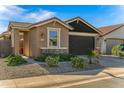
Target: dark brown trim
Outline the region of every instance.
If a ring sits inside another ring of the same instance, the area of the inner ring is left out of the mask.
[[[83,23],[85,24],[95,31],[100,35],[102,35],[102,32],[97,28],[92,25],[80,17],[76,17],[72,18],[68,20],[64,21],[69,24],[70,23],[72,23],[68,21],[72,21],[75,20],[73,21],[80,19],[82,22]]]

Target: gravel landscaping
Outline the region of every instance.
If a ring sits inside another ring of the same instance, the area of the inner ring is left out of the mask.
[[[43,65],[42,63],[41,67],[45,68],[45,70],[46,68],[50,75],[51,74],[60,74],[68,72],[82,71],[90,70],[103,68],[104,67],[98,64],[97,65],[95,64],[90,64],[86,67],[84,68],[75,68],[71,66],[71,62],[60,62],[58,67],[50,67],[50,69],[47,65]]]
[[[4,59],[1,58],[0,61],[0,80],[7,79],[21,78],[26,77],[37,76],[41,75],[54,74],[60,74],[68,72],[80,71],[89,70],[90,70],[102,68],[104,67],[100,65],[92,64],[89,65],[85,68],[81,69],[77,69],[72,67],[70,62],[60,62],[58,67],[51,67],[49,68],[46,64],[41,62],[41,65],[40,62],[35,63],[33,62],[29,62],[28,64],[17,66],[7,66],[5,62],[4,63]],[[31,61],[33,60],[29,60],[27,61]]]

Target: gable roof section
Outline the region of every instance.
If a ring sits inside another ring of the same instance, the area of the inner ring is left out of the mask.
[[[77,20],[81,21],[83,23],[88,26],[95,31],[101,35],[103,33],[99,31],[100,30],[96,28],[89,23],[85,21],[85,20],[80,17],[76,17],[65,21],[66,24],[68,24]]]
[[[34,24],[32,24],[28,27],[30,28],[35,27],[49,23],[53,21],[55,21],[61,24],[67,28],[72,30],[74,28],[72,27],[61,20],[56,17],[52,17],[52,18],[38,22]]]
[[[116,25],[112,25],[103,27],[97,28],[102,32],[102,36],[106,35],[122,27],[123,25],[124,27],[124,24],[118,24]]]
[[[33,23],[20,22],[12,21],[10,23],[11,26],[16,27],[24,27],[24,28],[29,26]]]
[[[65,23],[59,19],[55,17],[52,18],[38,22],[33,24],[33,23],[20,22],[12,21],[10,22],[9,26],[20,28],[24,29],[25,28],[30,29],[30,28],[42,25],[46,24],[50,22],[54,21],[58,22],[64,26],[69,29],[73,29],[74,28],[69,25]]]
[[[10,31],[5,31],[0,34],[1,35],[10,35],[11,34]]]

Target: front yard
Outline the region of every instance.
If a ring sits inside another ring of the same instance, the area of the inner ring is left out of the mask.
[[[6,59],[2,58],[0,60],[0,80],[7,79],[21,78],[26,77],[37,76],[41,75],[54,74],[61,74],[69,72],[80,71],[90,70],[103,68],[104,67],[99,64],[90,64],[83,68],[76,68],[72,67],[72,65],[70,61],[64,62],[60,62],[59,61],[58,66],[54,67],[50,67],[44,62],[45,63],[41,62],[37,62],[32,59],[27,59],[28,63],[26,64],[21,65],[17,66],[7,66],[6,62],[3,61]]]
[[[1,58],[0,61],[0,77],[1,81],[3,79],[9,79],[18,78],[25,77],[36,76],[40,75],[47,74],[47,71],[40,66],[41,65],[35,64],[28,64],[17,66],[7,66],[7,64],[3,61],[6,60]]]

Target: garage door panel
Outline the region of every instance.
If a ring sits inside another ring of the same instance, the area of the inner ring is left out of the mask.
[[[89,51],[94,49],[94,37],[78,36],[69,36],[69,52],[72,54],[79,54],[77,55],[87,54],[88,52]]]
[[[106,42],[106,54],[111,54],[111,51],[114,46],[121,44],[123,44],[123,40],[117,39],[107,39]]]

